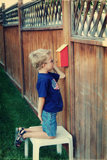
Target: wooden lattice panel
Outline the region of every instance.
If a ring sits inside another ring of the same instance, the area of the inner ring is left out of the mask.
[[[6,26],[16,24],[18,24],[18,19],[19,21],[18,14],[18,4],[16,4],[12,6],[7,9],[3,10],[3,25]]]
[[[41,1],[34,2],[28,5],[23,6],[22,8],[21,6],[22,14],[22,28],[36,28],[51,26],[57,26],[62,24],[62,7],[61,2],[62,0],[53,1],[53,0],[48,1],[44,0],[39,0]]]
[[[107,0],[75,0],[71,0],[72,20],[72,35],[77,35],[87,37],[99,37],[103,38],[107,37]]]

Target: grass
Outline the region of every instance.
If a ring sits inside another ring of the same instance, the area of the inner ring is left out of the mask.
[[[24,160],[24,144],[22,144],[20,148],[16,148],[14,145],[15,135],[15,128],[21,126],[26,127],[39,125],[40,123],[39,119],[37,117],[32,110],[26,101],[22,97],[19,91],[13,84],[6,74],[5,74],[4,70],[0,65],[0,160]],[[63,148],[63,152],[61,156],[60,155],[56,153],[56,146],[52,146],[50,147],[42,147],[40,150],[40,160],[67,160],[68,157],[66,152]],[[30,142],[29,147],[29,158],[25,159],[27,160],[31,160],[32,158],[32,146]]]

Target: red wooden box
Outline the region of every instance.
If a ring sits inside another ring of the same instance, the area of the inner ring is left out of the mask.
[[[67,67],[68,65],[68,45],[67,44],[63,44],[61,47],[56,50],[57,54],[57,65],[60,67]]]

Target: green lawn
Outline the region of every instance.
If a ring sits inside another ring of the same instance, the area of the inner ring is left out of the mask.
[[[27,127],[37,125],[41,124],[39,120],[30,107],[26,101],[22,97],[19,91],[13,84],[6,74],[5,73],[2,67],[0,65],[0,160],[24,160],[24,145],[22,144],[20,148],[16,148],[14,145],[15,135],[15,128],[20,126]],[[49,147],[42,147],[40,150],[40,160],[67,160],[68,157],[66,152],[63,148],[63,153],[61,156],[56,153],[56,146],[53,146]],[[29,158],[25,160],[31,160],[32,158],[32,146],[30,142],[29,145]]]

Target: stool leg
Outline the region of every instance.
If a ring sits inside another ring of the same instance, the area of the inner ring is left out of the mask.
[[[70,138],[69,141],[69,160],[73,160],[73,147],[72,138]]]
[[[57,153],[62,154],[62,144],[58,144],[57,147]]]
[[[24,152],[25,158],[28,158],[28,139],[26,139],[25,142]]]
[[[33,160],[39,160],[39,146],[35,145],[33,145]]]

